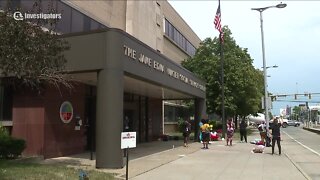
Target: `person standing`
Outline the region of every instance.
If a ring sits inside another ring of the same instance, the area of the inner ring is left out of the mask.
[[[247,144],[247,124],[243,119],[240,124],[240,136],[241,142],[243,142],[243,138]]]
[[[265,121],[263,121],[258,127],[258,129],[260,133],[261,141],[263,145],[265,145],[266,133],[266,128]]]
[[[278,118],[277,117],[274,121],[274,124],[272,128],[272,156],[274,153],[274,148],[276,141],[277,143],[278,148],[279,152],[279,155],[281,155],[281,148],[280,139],[281,141],[280,136],[280,129],[281,123],[278,122]]]
[[[191,129],[191,124],[186,120],[184,121],[183,130],[184,143],[184,147],[188,147],[189,135],[190,137]]]
[[[202,140],[202,133],[201,128],[203,124],[202,120],[200,120],[199,125],[200,132],[199,135],[199,140],[202,144],[203,141]]]
[[[203,149],[208,149],[208,147],[210,136],[210,131],[209,129],[210,127],[208,123],[208,120],[203,119],[201,120],[203,124],[200,128],[201,128],[202,135]]]
[[[233,119],[229,119],[227,125],[227,141],[226,139],[227,143],[227,147],[228,146],[230,142],[230,146],[232,146],[232,140],[234,132],[235,125],[234,124],[232,120]]]

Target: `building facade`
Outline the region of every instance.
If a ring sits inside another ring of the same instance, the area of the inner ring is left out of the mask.
[[[96,150],[96,168],[118,168],[123,167],[123,153],[121,149],[120,133],[124,131],[137,131],[137,143],[152,141],[156,139],[164,133],[164,101],[179,99],[193,99],[195,103],[195,119],[199,119],[205,112],[205,83],[190,72],[179,65],[182,60],[194,55],[196,47],[201,43],[198,37],[170,5],[167,1],[52,1],[42,1],[35,6],[35,1],[14,1],[9,6],[13,8],[19,7],[19,11],[33,13],[39,12],[46,13],[53,9],[63,17],[55,25],[54,30],[70,43],[70,50],[64,53],[67,60],[66,68],[75,83],[72,90],[49,87],[40,95],[31,91],[12,91],[2,87],[0,92],[2,96],[0,103],[8,105],[1,108],[0,115],[2,124],[9,127],[13,136],[26,139],[27,147],[24,154],[29,155],[42,155],[46,158],[83,152],[87,149]],[[7,8],[7,4],[1,0],[0,8]]]

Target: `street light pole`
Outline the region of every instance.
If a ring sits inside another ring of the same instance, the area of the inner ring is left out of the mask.
[[[265,112],[266,128],[269,129],[269,112],[268,99],[267,82],[267,71],[265,53],[264,37],[263,24],[263,19],[262,12],[267,9],[272,8],[284,8],[288,5],[284,4],[281,3],[275,6],[271,6],[260,8],[253,8],[250,10],[255,10],[259,12],[260,14],[260,23],[261,31],[262,49],[263,63],[264,81],[264,106]]]

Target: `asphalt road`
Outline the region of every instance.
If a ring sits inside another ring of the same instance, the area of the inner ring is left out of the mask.
[[[299,168],[311,179],[317,180],[318,179],[320,180],[320,135],[306,130],[302,129],[302,126],[296,127],[291,126],[286,128],[282,128],[282,135],[283,139],[282,144],[284,151],[296,165]]]

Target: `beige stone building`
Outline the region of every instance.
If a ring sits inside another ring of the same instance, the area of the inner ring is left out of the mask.
[[[57,0],[30,0],[26,1],[16,0],[8,5],[6,0],[0,0],[0,10],[8,8],[15,9],[21,13],[20,20],[25,20],[23,15],[29,14],[34,15],[55,13],[59,14],[57,23],[50,27],[70,44],[70,49],[64,53],[67,61],[66,69],[74,78],[76,86],[72,91],[65,89],[58,90],[51,86],[45,87],[43,94],[35,93],[31,90],[13,91],[9,88],[0,86],[0,104],[7,104],[0,107],[0,123],[8,128],[12,136],[25,139],[27,143],[27,147],[22,154],[29,155],[38,155],[48,158],[84,152],[88,150],[95,152],[96,168],[119,168],[123,167],[124,154],[121,148],[121,133],[125,132],[128,138],[133,137],[126,132],[135,132],[136,144],[157,140],[166,132],[164,107],[183,107],[177,103],[167,102],[171,100],[193,99],[195,104],[194,119],[194,125],[205,113],[205,82],[200,79],[180,65],[181,61],[194,55],[200,41],[198,37],[167,1],[111,0],[79,0],[75,1]]]
[[[195,53],[195,49],[199,46],[201,40],[170,4],[168,1],[161,0],[157,1],[121,0],[116,0],[112,1],[108,0],[92,0],[88,1],[82,0],[76,1],[62,1],[108,27],[114,28],[118,28],[125,31],[139,40],[171,59],[180,64],[182,61]]]

